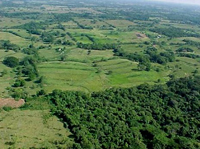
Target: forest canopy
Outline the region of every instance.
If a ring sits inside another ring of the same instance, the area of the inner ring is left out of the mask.
[[[52,112],[58,116],[72,133],[75,141],[73,148],[100,148],[139,148],[143,149],[148,148],[160,148],[165,149],[170,148],[195,149],[200,147],[199,141],[200,139],[199,121],[200,115],[200,93],[200,76],[189,77],[178,79],[172,79],[164,85],[156,85],[152,86],[147,84],[143,84],[132,88],[114,88],[100,92],[95,92],[90,95],[82,92],[65,91],[55,90],[50,94],[47,97],[53,104]]]

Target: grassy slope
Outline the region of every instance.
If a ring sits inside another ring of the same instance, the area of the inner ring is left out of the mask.
[[[52,144],[52,142],[57,141],[66,141],[66,144],[62,146],[66,149],[67,143],[69,146],[70,142],[68,138],[69,132],[64,128],[62,123],[54,116],[48,118],[49,113],[48,111],[38,110],[21,110],[17,109],[8,112],[2,111],[0,117],[0,148],[7,148],[11,147],[18,148],[28,148],[32,147],[41,148],[41,147],[45,148],[56,148],[56,146]],[[8,145],[11,144],[13,145]]]

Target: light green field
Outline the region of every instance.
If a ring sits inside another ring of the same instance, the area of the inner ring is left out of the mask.
[[[131,25],[135,25],[136,24],[132,22],[127,20],[110,20],[106,21],[106,22],[118,28],[126,28]]]
[[[159,78],[163,82],[167,81],[168,79],[167,75],[171,72],[169,71],[156,72],[152,70],[148,72],[144,71],[137,71],[137,63],[132,62],[128,60],[122,59],[115,59],[113,60],[108,60],[100,62],[97,62],[95,67],[92,67],[91,64],[86,63],[74,62],[66,61],[68,62],[59,62],[43,63],[38,66],[40,74],[45,77],[45,83],[44,87],[48,92],[54,89],[69,90],[80,90],[88,92],[95,91],[104,90],[111,87],[129,87],[137,85],[145,82],[150,83],[155,83]]]
[[[56,60],[60,59],[60,54],[54,50],[52,49],[40,49],[39,52],[40,56],[46,59],[51,60]]]
[[[78,25],[73,21],[69,21],[67,22],[63,22],[62,25],[67,29],[77,29],[78,27]]]
[[[143,50],[147,48],[148,47],[144,45],[141,47],[140,48],[138,44],[125,44],[121,46],[123,50],[127,52],[132,53],[138,52],[138,53],[143,51]]]
[[[13,56],[16,57],[20,59],[24,57],[26,55],[20,52],[16,52],[9,50],[7,53],[5,50],[1,50],[0,48],[0,61],[3,61],[4,58],[9,56]]]
[[[111,87],[118,87],[120,86],[125,87],[129,87],[138,85],[142,83],[150,83],[150,84],[154,83],[159,79],[161,79],[163,83],[164,82],[168,80],[168,79],[167,75],[171,72],[170,71],[160,72],[159,73],[152,70],[153,71],[138,71],[137,68],[137,64],[136,62],[132,62],[128,60],[124,59],[115,59],[117,60],[112,60],[98,63],[98,66],[105,72],[112,72],[108,77],[110,84]]]
[[[111,58],[113,57],[113,53],[112,50],[101,50],[103,51],[97,50],[91,50],[90,54],[88,56],[88,50],[81,49],[75,48],[71,50],[69,50],[69,52],[67,54],[67,60],[75,61],[88,62],[98,61],[102,59],[106,59]]]
[[[55,148],[59,147],[55,145],[54,142],[64,142],[64,144],[60,146],[61,148],[65,149],[70,145],[70,141],[68,137],[69,133],[66,128],[64,128],[62,123],[54,116],[49,117],[49,113],[48,111],[38,110],[21,110],[17,109],[8,112],[4,111],[1,111],[0,120],[0,147],[1,149],[12,148]]]
[[[96,19],[82,19],[76,18],[75,20],[79,22],[81,24],[85,26],[89,26],[94,28],[98,28],[103,26],[107,26],[108,28],[108,24],[103,21]]]
[[[45,76],[46,80],[45,88],[49,91],[50,91],[53,89],[71,90],[75,90],[80,89],[85,91],[89,91],[91,88],[90,86],[84,85],[87,81],[91,80],[95,81],[95,78],[94,78],[96,70],[91,66],[87,64],[76,62],[62,62],[58,63],[54,62],[56,63],[44,63],[38,66],[39,70],[41,75]]]
[[[25,30],[21,29],[8,29],[8,31],[11,31],[24,38],[30,38],[30,34]]]
[[[4,28],[2,27],[7,28],[14,26],[16,26],[24,24],[28,22],[30,22],[30,20],[26,19],[28,20],[25,20],[17,18],[11,18],[13,19],[9,18],[3,17],[5,18],[0,18],[0,28]]]
[[[10,33],[4,32],[0,32],[0,40],[8,40],[12,43],[22,46],[28,45],[30,42],[31,41],[25,40],[25,39],[18,36],[14,35]]]
[[[7,72],[7,74],[5,76],[1,77],[0,78],[0,97],[8,97],[8,94],[6,88],[9,87],[10,87],[10,86],[13,81],[13,79],[14,75],[10,73],[11,69],[8,68],[2,64],[0,64],[0,72],[4,71],[5,69]]]
[[[197,66],[198,60],[184,57],[179,57],[176,59],[180,61],[176,62],[169,64],[169,65],[171,68],[173,72],[171,73],[174,75],[176,76],[174,77],[181,78],[179,77],[184,77],[192,75],[192,74],[196,69],[199,70],[200,70],[200,66],[198,64]]]

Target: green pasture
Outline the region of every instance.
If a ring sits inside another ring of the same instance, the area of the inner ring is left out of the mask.
[[[0,32],[0,40],[9,40],[11,43],[16,44],[20,46],[25,46],[31,43],[29,42],[31,41],[29,41],[25,39],[15,35],[11,33],[5,32]]]
[[[97,83],[96,79],[95,78],[96,69],[89,65],[84,63],[74,62],[57,62],[53,63],[44,63],[39,65],[38,68],[40,72],[40,74],[46,78],[44,88],[48,91],[50,91],[54,89],[71,90],[81,90],[86,91],[95,90],[94,88],[92,89],[93,88],[89,85],[85,85],[86,82],[87,84],[87,81],[93,80],[93,83]]]
[[[11,18],[4,17],[0,18],[0,26],[1,30],[3,28],[11,28],[9,27],[18,26],[29,22],[32,20],[26,19],[26,20],[19,18]]]
[[[97,50],[91,50],[90,54],[88,51],[89,50],[75,48],[68,51],[70,52],[66,54],[66,60],[69,61],[73,61],[71,60],[75,61],[90,62],[90,63],[94,61],[99,61],[103,59],[108,59],[113,57],[113,51],[111,50],[101,50],[103,51]]]
[[[154,71],[138,71],[137,67],[137,63],[124,59],[114,59],[116,60],[111,60],[104,62],[100,62],[98,63],[98,67],[102,69],[106,74],[109,74],[108,77],[110,83],[110,87],[118,87],[122,86],[125,87],[129,87],[144,83],[151,83],[149,84],[155,83],[159,78],[163,82],[167,81],[168,79],[167,75],[171,72],[169,71],[156,72]],[[109,73],[110,71],[110,75]]]
[[[194,74],[192,73],[196,70],[200,70],[200,66],[198,65],[199,61],[198,63],[199,60],[196,60],[191,58],[181,57],[177,57],[178,62],[177,60],[177,62],[169,63],[169,67],[170,66],[172,71],[171,74],[173,74],[176,78],[185,77],[192,75]]]
[[[109,24],[110,24],[118,28],[127,28],[128,26],[137,25],[135,23],[127,20],[106,20],[108,21],[104,21],[107,22]]]
[[[42,76],[45,76],[45,82],[44,89],[49,92],[54,89],[69,90],[80,90],[88,92],[95,91],[104,90],[111,87],[129,87],[137,85],[143,83],[155,83],[159,78],[163,82],[167,81],[169,77],[167,77],[170,72],[169,70],[158,72],[153,70],[148,72],[144,71],[138,71],[137,67],[137,63],[124,59],[114,59],[112,60],[108,60],[98,61],[91,65],[90,63],[72,62],[73,61],[61,62],[51,62],[43,63],[38,66],[39,71]]]
[[[74,29],[78,28],[78,25],[73,21],[69,21],[67,22],[60,23],[67,29]]]
[[[55,144],[56,144],[56,140],[58,142],[65,142],[59,147],[63,148],[66,148],[70,143],[70,139],[68,138],[69,132],[64,128],[62,123],[54,116],[50,116],[50,112],[45,110],[23,110],[17,109],[8,112],[4,111],[1,111],[0,120],[0,148],[4,149],[9,148],[57,148]]]
[[[15,33],[21,37],[26,38],[30,38],[31,37],[29,33],[25,30],[21,29],[9,29],[6,31],[11,31]]]

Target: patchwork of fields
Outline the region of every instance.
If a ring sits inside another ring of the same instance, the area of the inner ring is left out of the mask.
[[[173,6],[156,3],[131,2],[126,4],[122,3],[84,0],[86,2],[72,1],[67,0],[63,1],[31,0],[28,2],[20,0],[16,1],[12,0],[10,1],[2,0],[0,3],[0,98],[14,99],[24,99],[28,102],[19,109],[12,110],[8,107],[4,107],[0,109],[0,148],[66,148],[71,147],[74,137],[68,130],[63,128],[63,123],[51,114],[49,103],[43,108],[43,103],[40,99],[54,90],[71,91],[81,91],[89,95],[93,93],[118,88],[128,88],[137,86],[142,84],[159,85],[164,85],[167,81],[179,78],[199,75],[200,63],[200,13],[199,8],[195,7],[192,9],[184,5]]]

